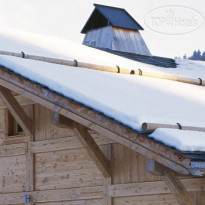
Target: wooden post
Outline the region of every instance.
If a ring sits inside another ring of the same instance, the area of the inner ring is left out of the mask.
[[[112,197],[111,196],[109,192],[109,189],[112,184],[112,173],[111,171],[110,178],[105,178],[104,181],[104,195],[103,199],[104,203],[102,204],[107,205],[112,205],[113,203]],[[103,145],[102,148],[103,153],[104,153],[106,158],[111,162],[112,162],[112,144],[106,144],[108,145]],[[112,170],[112,167],[109,168]]]
[[[113,200],[109,193],[109,187],[110,187],[112,183],[112,179],[110,178],[105,178],[104,181],[104,198],[103,199],[104,203],[102,204],[107,205],[112,205],[113,204]]]

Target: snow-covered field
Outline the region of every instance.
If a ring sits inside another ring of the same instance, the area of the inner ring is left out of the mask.
[[[72,99],[103,113],[107,116],[112,118],[138,131],[141,131],[141,123],[146,122],[172,124],[180,123],[182,125],[190,126],[205,127],[205,87],[166,80],[132,75],[118,74],[103,72],[80,68],[65,66],[1,55],[0,58],[0,64],[10,69],[19,74],[48,87],[52,90],[62,94],[67,97]],[[82,62],[92,63],[113,66],[125,67],[131,69],[140,67],[144,71],[167,73],[180,76],[205,79],[205,64],[201,62],[194,62],[186,60],[178,61],[178,68],[162,68],[141,63],[130,60],[101,51],[68,41],[63,39],[31,34],[9,29],[0,28],[0,50],[15,52],[24,52],[28,54],[58,58],[71,60],[75,59]],[[178,149],[188,151],[205,151],[205,140],[204,133],[197,132],[166,130],[159,129],[151,136],[168,145],[176,147]],[[199,143],[189,143],[195,141],[197,136]]]

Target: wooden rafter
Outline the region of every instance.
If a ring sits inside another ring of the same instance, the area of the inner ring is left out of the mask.
[[[74,131],[77,137],[82,144],[88,154],[95,163],[98,168],[101,172],[105,178],[110,178],[110,163],[105,156],[92,137],[89,133],[87,128],[57,113],[52,113],[51,123],[59,127],[64,128],[72,128]]]
[[[19,104],[15,98],[11,93],[10,90],[7,89],[1,86],[0,87],[0,96],[2,100],[7,107],[10,112],[19,125],[21,126],[24,131],[26,135],[31,136],[32,136],[32,122],[27,115],[23,109]]]
[[[24,97],[20,95],[16,95],[18,96],[14,96],[17,101],[21,106],[24,105],[30,105],[36,103],[31,100]],[[0,98],[0,110],[3,109],[7,108],[6,107],[6,106],[2,100]]]
[[[146,170],[151,173],[155,175],[160,175],[169,188],[172,194],[173,194],[179,205],[196,205],[189,193],[186,189],[182,182],[180,181],[175,172],[158,163],[153,160],[147,160],[146,163]]]
[[[88,132],[87,128],[79,124],[74,127],[74,131],[76,135],[81,142],[88,154],[95,163],[98,168],[101,172],[105,178],[110,178],[110,163],[105,156],[91,136]]]

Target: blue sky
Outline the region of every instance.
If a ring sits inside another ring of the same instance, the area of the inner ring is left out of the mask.
[[[144,20],[147,13],[156,8],[173,5],[187,7],[205,16],[205,1],[203,0],[146,0],[89,0],[14,0],[0,0],[0,27],[11,27],[17,29],[49,35],[61,37],[77,42],[81,43],[83,39],[84,35],[79,33],[93,10],[93,3],[96,3],[124,8],[143,26],[145,30],[141,32],[142,35],[150,50],[153,55],[165,56],[170,57],[181,56],[185,53],[191,55],[192,51],[199,48],[205,51],[205,42],[204,38],[205,34],[205,22],[195,31],[179,35],[171,35],[158,33],[152,30],[146,25]],[[190,13],[186,13],[186,9],[181,10],[184,16],[189,15],[190,17]]]

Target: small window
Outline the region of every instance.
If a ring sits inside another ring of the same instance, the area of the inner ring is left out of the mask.
[[[6,112],[6,135],[9,136],[22,135],[23,133],[23,129],[21,127],[16,121],[8,110]]]
[[[18,133],[22,133],[23,131],[23,130],[19,124],[18,123],[18,127],[17,131]]]

